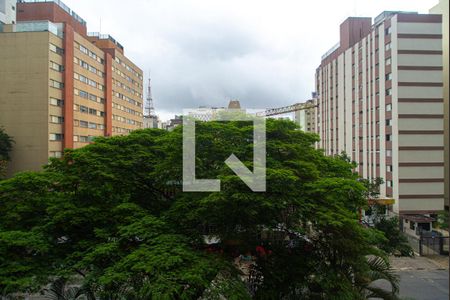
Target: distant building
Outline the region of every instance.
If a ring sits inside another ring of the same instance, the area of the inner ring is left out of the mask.
[[[190,112],[189,111],[189,116],[193,117],[198,120],[203,121],[209,121],[213,120],[217,118],[219,113],[228,110],[226,109],[235,110],[240,110],[244,112],[245,110],[241,109],[240,102],[239,100],[230,100],[229,105],[228,103],[228,108],[222,107],[203,107],[203,106]]]
[[[123,46],[110,36],[96,33],[87,33],[86,22],[74,12],[60,1],[47,1],[43,2],[22,0],[17,3],[17,25],[4,25],[0,37],[0,123],[15,140],[10,167],[8,174],[26,170],[38,170],[47,163],[49,157],[61,157],[64,148],[78,148],[88,144],[96,137],[126,134],[133,130],[142,128],[143,95],[143,80],[142,71],[125,56]]]
[[[334,155],[344,151],[359,164],[357,170],[363,178],[383,177],[386,183],[381,186],[381,197],[394,198],[396,203],[389,208],[394,214],[433,214],[444,209],[444,132],[442,42],[442,16],[399,12],[383,12],[372,23],[370,18],[350,17],[340,25],[340,42],[324,55],[316,73],[316,85],[318,100],[316,112],[316,132],[322,137],[319,146],[329,155]]]
[[[316,103],[316,99],[312,99],[305,102],[305,106],[311,106],[311,108],[309,109],[296,110],[294,113],[294,120],[296,124],[300,125],[300,127],[303,131],[310,132],[315,132],[315,122],[316,124],[315,115],[315,110],[314,106]]]
[[[450,156],[449,147],[449,137],[450,139],[449,125],[449,56],[449,0],[440,0],[437,5],[430,9],[430,13],[442,15],[443,45],[443,57],[444,95],[444,128],[445,160],[445,209],[449,211],[449,194],[450,184],[449,180],[450,176],[449,169],[450,169],[449,160]]]
[[[15,24],[16,22],[16,4],[17,0],[0,0],[0,30],[1,30],[4,24]]]

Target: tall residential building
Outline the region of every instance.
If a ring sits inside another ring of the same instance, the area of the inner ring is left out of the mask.
[[[369,178],[382,177],[386,181],[381,187],[381,197],[395,198],[395,204],[389,208],[394,214],[431,214],[444,209],[444,137],[442,43],[442,17],[438,15],[426,15],[414,13],[394,12],[382,12],[372,23],[371,18],[350,17],[340,25],[340,42],[324,55],[321,63],[316,72],[316,87],[318,94],[318,107],[316,111],[316,131],[321,137],[320,145],[330,156],[344,151],[360,165],[357,169],[362,177]]]
[[[445,206],[446,210],[449,210],[449,195],[450,183],[449,181],[450,175],[449,168],[450,170],[449,159],[450,154],[449,149],[449,134],[450,136],[449,127],[449,60],[449,0],[440,0],[437,5],[430,9],[430,13],[442,15],[443,39],[443,63],[444,85],[444,125],[445,163]]]
[[[15,24],[16,20],[16,4],[17,0],[0,0],[0,31],[4,24]]]
[[[21,170],[38,170],[47,163],[49,157],[60,157],[64,148],[78,148],[88,144],[96,137],[123,134],[142,127],[143,101],[142,97],[143,81],[142,71],[125,56],[123,46],[108,35],[88,34],[85,21],[60,1],[37,2],[20,0],[17,4],[17,25],[5,25],[0,35],[0,123],[15,140],[9,171],[9,175]]]
[[[312,107],[307,109],[296,110],[294,113],[294,120],[296,124],[300,125],[300,127],[303,131],[310,132],[315,132],[316,130],[315,131],[316,119],[315,121],[316,116],[315,111],[316,99],[311,99],[305,102],[304,103],[305,107]]]

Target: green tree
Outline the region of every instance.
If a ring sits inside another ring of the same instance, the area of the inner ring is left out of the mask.
[[[382,216],[375,221],[375,228],[383,233],[386,238],[386,242],[381,243],[377,246],[381,249],[387,253],[390,254],[402,256],[414,256],[414,252],[408,241],[406,237],[400,230],[399,226],[400,222],[398,217],[387,218]]]
[[[390,272],[384,252],[374,246],[384,238],[380,232],[362,227],[358,222],[357,209],[365,205],[366,189],[353,171],[354,166],[343,157],[328,157],[314,147],[317,136],[302,132],[291,121],[267,120],[267,192],[254,194],[225,164],[225,160],[232,152],[251,169],[253,160],[252,127],[248,122],[205,122],[197,124],[196,147],[197,178],[221,178],[222,191],[211,193],[185,193],[181,191],[182,169],[182,127],[170,132],[158,130],[140,130],[123,137],[99,138],[92,144],[78,150],[66,150],[62,160],[53,160],[42,173],[23,173],[0,183],[0,288],[3,293],[38,290],[54,278],[76,278],[84,289],[99,299],[241,299],[249,299],[248,294],[236,268],[232,262],[236,251],[252,251],[264,241],[271,254],[258,259],[256,271],[263,279],[255,285],[253,297],[259,299],[361,299],[375,294],[387,299],[395,298],[397,290],[396,279]],[[223,253],[217,254],[204,251],[204,228],[212,228],[212,233],[220,239]],[[377,279],[388,279],[392,284],[392,291],[378,291],[370,284]],[[282,240],[266,239],[271,235],[280,235]]]
[[[13,140],[5,131],[1,126],[0,128],[0,179],[2,179],[5,175],[7,164],[10,159],[10,153],[12,149],[13,145]]]

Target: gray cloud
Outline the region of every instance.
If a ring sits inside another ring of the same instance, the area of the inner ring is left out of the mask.
[[[125,46],[126,55],[142,68],[147,78],[150,68],[156,110],[166,114],[181,113],[183,108],[194,108],[201,105],[226,106],[229,99],[238,98],[244,106],[251,108],[277,107],[309,99],[314,87],[314,74],[322,54],[339,40],[339,24],[350,15],[374,17],[383,10],[417,10],[425,13],[438,0],[420,0],[398,1],[382,0],[374,1],[343,0],[339,1],[321,0],[307,2],[295,0],[226,0],[136,0],[124,2],[120,0],[63,0],[88,22],[88,31],[98,31],[101,23],[102,32],[111,34]]]

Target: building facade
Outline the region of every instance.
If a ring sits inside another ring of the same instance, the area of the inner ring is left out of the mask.
[[[317,105],[315,131],[322,137],[319,146],[329,155],[335,155],[345,151],[358,165],[357,170],[362,177],[370,178],[382,177],[385,182],[381,187],[381,197],[394,198],[396,203],[389,208],[394,214],[432,214],[444,209],[444,134],[442,44],[442,17],[438,15],[424,15],[415,13],[383,12],[372,23],[371,18],[349,18],[340,25],[340,42],[324,55],[316,73]]]
[[[0,79],[0,123],[15,140],[8,176],[22,170],[38,170],[47,163],[49,157],[61,157],[64,148],[78,148],[89,144],[96,136],[108,136],[124,134],[136,129],[142,128],[142,113],[143,105],[142,92],[143,82],[142,71],[125,56],[123,47],[109,35],[88,34],[85,21],[59,1],[36,2],[32,1],[20,1],[17,5],[17,24],[3,25],[3,32],[0,32]]]
[[[0,0],[0,30],[3,24],[15,24],[16,20],[16,4],[17,0]]]
[[[450,184],[449,180],[450,176],[449,168],[450,170],[449,160],[450,156],[449,147],[449,102],[449,34],[449,0],[440,0],[437,5],[430,9],[430,13],[442,15],[443,43],[443,67],[444,99],[444,128],[445,162],[445,209],[449,211],[449,195]]]
[[[312,107],[308,109],[296,110],[294,113],[294,119],[295,123],[299,125],[302,130],[308,132],[315,132],[316,119],[315,109],[314,105],[315,107],[317,100],[315,99],[311,99],[305,102],[304,103],[305,107]]]

